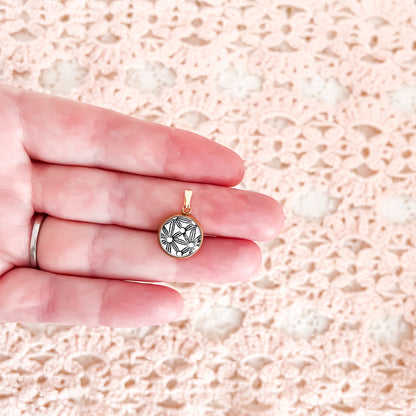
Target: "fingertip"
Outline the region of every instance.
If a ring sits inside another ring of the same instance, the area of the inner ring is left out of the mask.
[[[276,200],[272,197],[267,195],[262,195],[263,200],[262,205],[262,210],[265,216],[264,221],[264,225],[262,229],[262,237],[260,241],[268,241],[273,239],[277,237],[282,231],[284,227],[285,216],[282,205]]]
[[[167,286],[163,286],[164,293],[165,297],[163,305],[159,305],[159,315],[158,324],[167,323],[173,321],[179,317],[182,313],[184,308],[184,300],[181,294],[176,290]]]
[[[250,271],[251,274],[250,277],[258,273],[258,272],[261,268],[263,257],[261,248],[256,242],[248,240],[251,246],[252,258],[253,258],[252,263],[252,267]]]
[[[225,148],[229,154],[228,172],[229,176],[226,180],[227,180],[227,186],[233,187],[239,184],[242,180],[245,174],[245,163],[243,159],[235,152],[231,149]]]
[[[281,233],[284,227],[285,216],[284,213],[282,205],[279,202],[272,198],[274,202],[275,206],[274,215],[273,214],[274,222],[274,227],[275,233],[272,238],[278,237],[276,236]]]
[[[235,152],[231,149],[225,146],[197,133],[177,128],[167,128],[169,136],[167,156],[167,160],[165,170],[167,177],[175,179],[187,180],[230,187],[239,184],[244,176],[245,170],[245,165],[243,159]]]
[[[216,175],[210,182],[217,185],[231,187],[238,185],[243,179],[245,172],[245,162],[238,154],[231,149],[221,144],[212,142],[215,147],[215,151],[212,152],[211,159],[212,157],[211,164],[212,166],[210,174],[212,176]]]
[[[176,290],[167,286],[156,284],[147,284],[145,289],[150,293],[154,293],[155,301],[151,304],[148,305],[147,310],[148,320],[146,324],[147,326],[154,325],[163,325],[173,321],[181,315],[184,307],[184,301],[182,295]]]
[[[238,276],[238,280],[241,281],[248,280],[252,277],[257,274],[261,267],[262,263],[262,252],[261,248],[258,244],[253,241],[249,240],[241,240],[240,245],[241,249],[239,258],[240,266],[239,268],[240,272]]]

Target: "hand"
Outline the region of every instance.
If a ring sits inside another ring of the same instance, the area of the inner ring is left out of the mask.
[[[240,157],[229,149],[191,132],[152,123],[101,108],[56,97],[0,85],[0,276],[0,320],[16,322],[46,322],[124,327],[135,327],[166,323],[174,319],[183,311],[183,300],[178,292],[166,286],[124,281],[173,282],[226,282],[246,280],[256,273],[261,263],[261,249],[251,240],[262,241],[272,239],[282,230],[283,213],[280,205],[272,198],[258,193],[229,188],[241,182],[244,172],[244,164]],[[203,244],[198,253],[187,259],[177,259],[164,253],[159,245],[156,231],[165,218],[180,211],[185,189],[193,189],[192,214],[201,224],[205,235]],[[48,214],[40,230],[37,252],[39,269],[29,268],[29,243],[35,211]]]

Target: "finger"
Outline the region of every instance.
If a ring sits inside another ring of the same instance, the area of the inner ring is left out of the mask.
[[[40,269],[57,273],[96,277],[103,277],[133,280],[147,280],[156,281],[160,279],[167,282],[226,282],[246,280],[259,270],[261,263],[261,251],[258,245],[248,240],[213,237],[204,237],[203,244],[196,254],[189,258],[178,259],[168,255],[160,247],[156,233],[125,228],[117,226],[68,221],[48,216],[43,223],[38,239],[37,256]]]
[[[192,132],[160,125],[125,115],[106,109],[54,96],[2,86],[0,90],[0,101],[7,100],[6,111],[2,116],[15,120],[15,136],[22,137],[26,151],[32,159],[59,164],[93,166],[146,175],[231,186],[238,184],[244,175],[244,164],[241,158],[230,149]]]
[[[185,189],[193,189],[193,194],[191,202],[192,214],[202,224],[205,234],[250,239],[260,241],[269,240],[276,237],[283,228],[284,216],[280,204],[272,198],[259,193],[205,184],[193,184],[165,179],[155,178],[84,167],[72,167],[41,163],[34,163],[32,171],[33,183],[33,205],[36,212],[44,212],[56,217],[73,220],[106,224],[115,224],[133,228],[156,231],[165,218],[181,210]]]
[[[170,288],[154,284],[132,283],[108,279],[102,279],[79,277],[56,274],[29,268],[15,268],[10,271],[0,278],[0,291],[2,300],[0,304],[0,320],[7,322],[46,322],[79,325],[101,325],[115,327],[130,327],[147,326],[166,323],[176,318],[183,310],[183,299],[178,292]]]

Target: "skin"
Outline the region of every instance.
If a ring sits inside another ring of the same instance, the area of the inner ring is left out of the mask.
[[[279,203],[267,195],[230,188],[240,183],[244,173],[244,161],[229,149],[194,133],[149,122],[97,107],[53,96],[26,91],[0,84],[0,289],[0,320],[15,322],[44,322],[121,327],[136,327],[167,323],[179,316],[185,303],[179,292],[158,283],[163,282],[231,282],[247,280],[259,270],[262,258],[259,246],[252,240],[263,241],[275,238],[283,229],[284,215]],[[200,250],[189,259],[176,259],[163,252],[158,243],[157,230],[164,219],[180,211],[183,203],[184,189],[192,189],[192,215],[203,225],[204,241]],[[48,213],[39,234],[37,254],[40,270],[31,268],[29,260],[29,241],[35,212]]]

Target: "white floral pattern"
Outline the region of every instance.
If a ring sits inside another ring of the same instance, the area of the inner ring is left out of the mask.
[[[175,73],[170,69],[158,62],[149,62],[145,61],[138,64],[136,67],[128,69],[126,74],[125,83],[128,86],[137,89],[143,94],[152,93],[158,95],[166,88],[172,87],[174,85],[176,77]]]
[[[253,93],[261,90],[262,82],[260,77],[254,74],[249,73],[245,68],[236,68],[231,66],[217,76],[217,89],[233,97],[241,99],[247,98],[249,96]]]
[[[203,239],[202,231],[198,224],[193,219],[188,216],[182,215],[177,215],[166,220],[162,226],[159,233],[159,239],[161,246],[165,252],[175,257],[182,257],[180,258],[190,257],[198,251],[202,244],[202,237]]]

